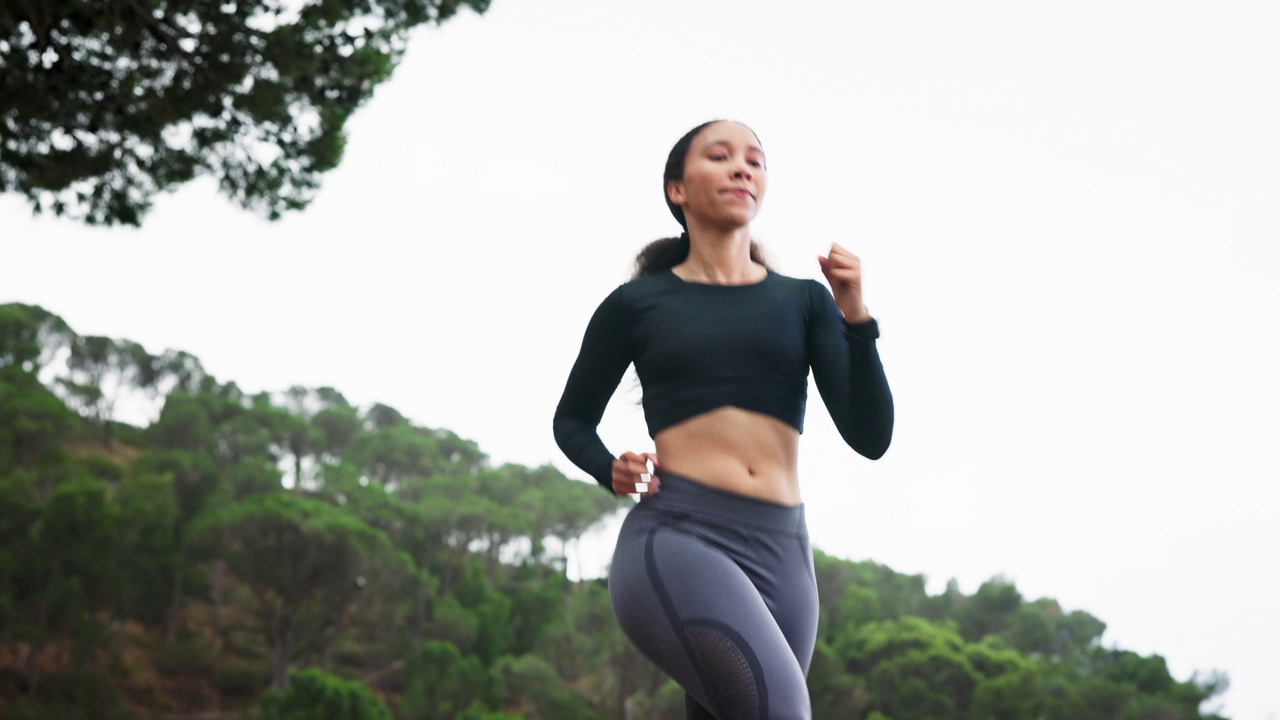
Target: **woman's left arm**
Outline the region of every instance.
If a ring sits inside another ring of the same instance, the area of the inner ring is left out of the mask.
[[[807,336],[809,360],[819,392],[839,432],[848,445],[861,455],[870,459],[879,459],[887,450],[891,440],[894,421],[893,399],[875,343],[879,335],[877,322],[869,315],[862,301],[860,261],[838,245],[833,245],[830,256],[818,259],[823,272],[833,289],[831,294],[816,281],[810,283]]]

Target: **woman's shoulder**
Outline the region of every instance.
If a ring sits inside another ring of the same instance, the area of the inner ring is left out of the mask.
[[[620,284],[604,297],[600,304],[600,310],[627,313],[638,304],[643,302],[670,289],[670,285],[663,276],[662,272],[634,277]]]
[[[623,298],[632,300],[656,293],[660,293],[673,287],[671,280],[673,276],[669,270],[663,270],[652,273],[633,277],[618,286],[612,293]]]
[[[786,275],[770,269],[768,279],[775,287],[792,294],[808,299],[816,298],[816,294],[825,291],[825,286],[818,280],[811,278],[798,277]]]

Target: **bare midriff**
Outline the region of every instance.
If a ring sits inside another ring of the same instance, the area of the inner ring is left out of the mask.
[[[799,435],[795,428],[770,416],[734,407],[723,407],[699,415],[662,430],[655,438],[658,461],[657,474],[660,480],[664,470],[683,476],[715,488],[783,505],[797,505],[801,503],[797,468]]]

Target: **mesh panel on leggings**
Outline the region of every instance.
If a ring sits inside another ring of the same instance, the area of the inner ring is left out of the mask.
[[[711,628],[694,626],[686,630],[692,641],[705,677],[710,686],[706,689],[719,714],[719,720],[759,720],[759,695],[755,678],[748,660],[734,642],[722,632]]]

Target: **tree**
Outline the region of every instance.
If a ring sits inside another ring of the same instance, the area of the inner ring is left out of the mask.
[[[259,720],[393,720],[393,716],[386,704],[372,693],[368,687],[358,682],[346,681],[317,669],[308,669],[291,673],[284,690],[269,689],[261,699]]]
[[[405,716],[414,720],[453,720],[457,715],[471,706],[479,698],[487,708],[496,705],[490,676],[479,659],[473,656],[465,656],[450,642],[428,642],[409,657],[405,665],[405,677],[404,706]]]
[[[474,652],[486,666],[492,664],[496,659],[509,651],[513,643],[513,625],[510,621],[512,602],[510,597],[493,589],[484,574],[480,563],[470,562],[453,594],[467,610],[474,614],[477,620],[477,630],[474,640]]]
[[[157,450],[142,456],[136,468],[141,472],[168,477],[175,504],[176,514],[173,526],[176,551],[169,605],[167,637],[171,642],[177,635],[181,621],[185,573],[189,559],[190,523],[218,491],[219,479],[211,461],[204,453],[181,450]],[[205,427],[194,422],[195,427]]]
[[[34,554],[35,535],[43,512],[37,495],[35,475],[20,471],[6,473],[0,470],[0,644],[9,641],[16,628],[20,627],[24,613],[19,601],[30,592],[24,585]]]
[[[554,538],[558,540],[559,553],[553,557],[567,573],[567,552],[571,543],[576,543],[584,533],[609,515],[630,504],[627,498],[616,498],[606,493],[593,492],[581,483],[569,479],[552,466],[546,465],[532,469],[510,464],[502,467],[498,476],[509,479],[508,485],[520,489],[514,497],[494,499],[518,508],[530,526],[531,553],[536,557],[543,555],[545,541]]]
[[[564,681],[545,659],[532,655],[525,655],[518,657],[505,657],[494,663],[491,672],[505,692],[505,707],[518,707],[527,720],[599,720],[599,715],[593,711],[586,700],[568,690]],[[681,708],[683,705],[683,693],[681,693]]]
[[[283,688],[297,640],[315,648],[317,639],[295,637],[295,619],[318,604],[348,607],[368,584],[364,573],[377,555],[394,553],[386,536],[340,508],[310,499],[279,492],[255,494],[239,504],[218,508],[198,518],[193,528],[194,535],[214,544],[232,572],[250,587],[257,601],[259,618],[272,655],[273,687]]]
[[[35,527],[24,582],[18,583],[19,617],[26,619],[17,632],[29,641],[24,666],[28,693],[35,697],[39,687],[42,651],[52,642],[62,636],[71,639],[82,662],[90,646],[96,644],[99,634],[93,613],[106,607],[116,580],[116,569],[111,561],[114,554],[116,517],[115,508],[107,503],[107,488],[104,482],[88,478],[79,468],[68,467],[70,477],[56,486]]]
[[[813,716],[819,718],[858,718],[864,714],[870,702],[870,697],[865,684],[846,672],[835,653],[826,642],[818,640],[807,680],[811,698]]]
[[[538,653],[546,659],[561,677],[574,679],[573,688],[588,699],[599,712],[606,717],[623,718],[629,716],[628,707],[637,695],[653,697],[669,678],[650,661],[640,654],[624,636],[613,614],[605,580],[600,579],[577,584],[566,603],[562,620],[547,628],[536,645]]]
[[[994,578],[982,584],[976,592],[961,605],[957,613],[961,634],[970,641],[977,641],[990,634],[1000,634],[1008,627],[1022,603],[1022,596],[1013,584],[1001,578]]]
[[[156,359],[138,343],[99,336],[77,336],[70,344],[66,375],[57,379],[70,400],[77,405],[103,428],[105,440],[110,443],[113,439],[111,422],[114,418],[114,408],[119,398],[127,391],[146,391],[154,387],[160,378]]]
[[[312,423],[320,432],[323,439],[322,449],[327,456],[326,460],[332,462],[338,458],[361,429],[361,420],[354,409],[345,404],[327,407],[317,412]]]
[[[62,319],[38,306],[31,306],[14,303],[0,305],[0,367],[16,367],[36,374],[60,349],[68,344],[73,333]]]
[[[115,564],[122,576],[121,607],[123,617],[140,619],[151,624],[159,624],[169,603],[169,591],[180,561],[177,525],[179,509],[173,486],[175,480],[171,474],[134,473],[126,477],[117,490],[115,501],[119,515],[119,531]]]
[[[814,563],[819,595],[820,632],[827,641],[832,643],[840,628],[861,622],[892,619],[905,615],[932,617],[931,598],[927,595],[923,576],[899,574],[890,568],[870,561],[850,562],[827,555],[819,550],[814,551]]]
[[[872,623],[856,629],[848,628],[838,649],[853,671],[867,678],[873,706],[893,718],[1000,718],[1010,720],[1036,720],[1040,700],[1035,693],[1035,668],[1030,661],[993,638],[981,643],[967,643],[954,630],[936,625],[919,618],[907,617],[900,620]]]
[[[413,27],[445,21],[463,7],[484,13],[489,0],[308,0],[304,3],[263,0],[218,3],[184,0],[44,0],[0,3],[0,190],[23,193],[38,213],[47,210],[95,224],[139,224],[157,192],[167,191],[202,174],[214,175],[222,191],[245,207],[275,219],[285,211],[304,208],[314,196],[322,174],[340,163],[346,121],[394,69]]]
[[[0,472],[12,467],[34,467],[56,462],[65,454],[63,446],[70,438],[76,426],[76,417],[62,401],[41,385],[34,375],[15,367],[0,367]]]
[[[274,404],[267,392],[254,396],[251,409],[256,420],[269,435],[276,455],[291,458],[291,486],[296,491],[304,490],[308,479],[304,467],[306,459],[316,454],[323,440],[321,433],[311,425],[309,417],[301,401],[307,391],[297,385],[284,395],[289,407],[280,407]]]

